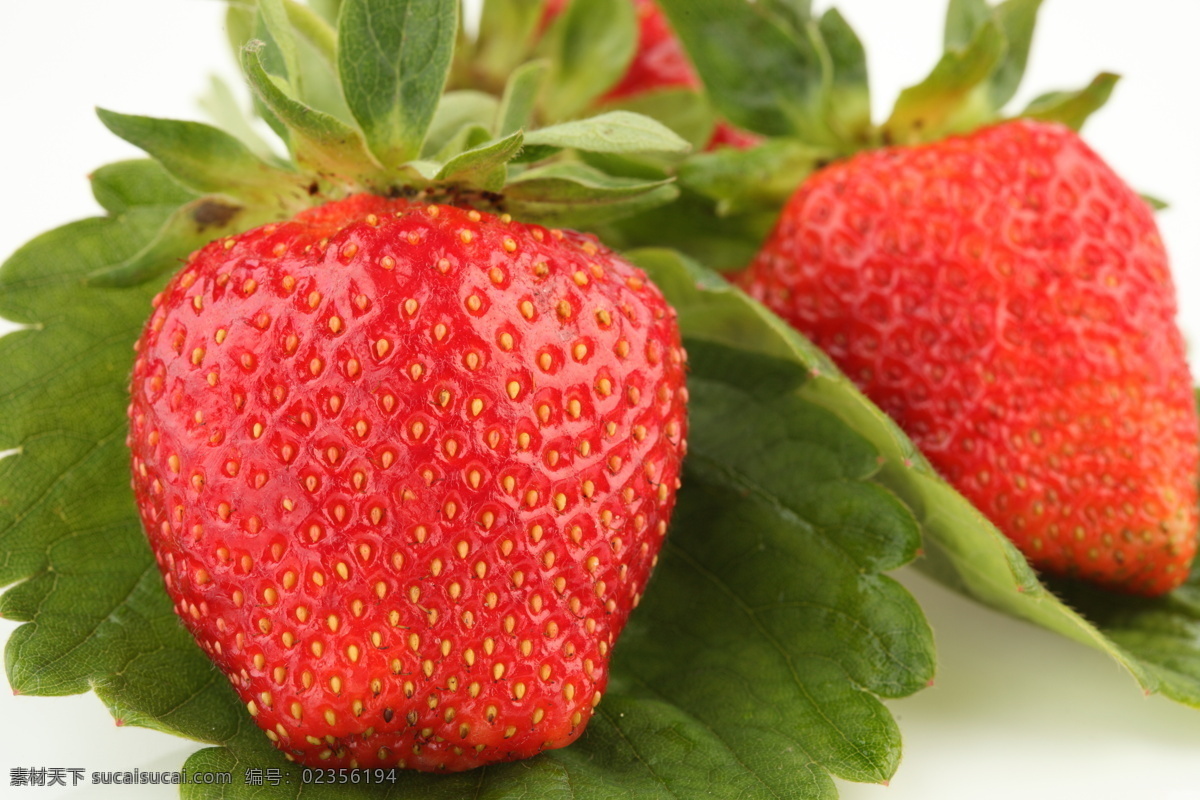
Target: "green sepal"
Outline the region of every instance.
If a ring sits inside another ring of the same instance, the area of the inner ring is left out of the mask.
[[[306,105],[347,123],[354,119],[344,99],[337,74],[337,37],[335,28],[322,14],[295,0],[282,0],[287,22],[291,27],[290,36],[296,55],[295,73],[292,89],[289,94]],[[234,54],[240,64],[241,51],[239,47]],[[261,101],[256,98],[256,107],[263,108]]]
[[[544,34],[535,51],[548,58],[551,68],[541,99],[540,107],[545,118],[552,120],[570,119],[583,111],[621,78],[633,57],[638,39],[636,14],[632,3],[627,0],[587,0],[583,2],[570,2]]]
[[[996,21],[989,19],[980,26],[967,46],[947,50],[929,75],[920,83],[901,92],[890,117],[882,128],[885,141],[900,144],[909,144],[938,139],[950,134],[970,130],[994,118],[995,110],[990,103],[986,82],[1001,63],[1006,51],[1004,35]]]
[[[759,146],[746,150],[727,148],[689,158],[679,169],[679,180],[681,184],[714,201],[719,217],[759,210],[768,211],[782,206],[806,177],[837,154],[828,150],[816,148],[794,139],[779,138],[769,140]]]
[[[530,169],[510,179],[504,191],[504,208],[516,218],[549,225],[570,225],[574,227],[609,221],[669,202],[677,196],[678,190],[667,180],[651,181],[611,176],[583,163],[562,162]]]
[[[213,74],[210,78],[209,86],[206,92],[200,96],[198,103],[201,109],[216,126],[233,135],[247,147],[253,154],[266,161],[273,161],[278,158],[271,146],[255,130],[230,86],[220,76]]]
[[[499,194],[505,187],[508,174],[507,165],[523,145],[523,133],[518,131],[504,138],[478,146],[464,152],[447,161],[437,174],[435,180],[450,182],[471,189]]]
[[[240,64],[242,50],[252,42],[265,42],[263,57],[264,69],[275,78],[291,88],[292,75],[284,58],[282,48],[276,41],[272,31],[256,5],[251,38],[242,42],[242,47],[235,49],[234,55],[236,63]],[[254,111],[285,145],[289,144],[289,131],[283,123],[257,96],[252,94],[251,98]]]
[[[773,15],[784,25],[795,31],[800,31],[812,21],[812,0],[758,0],[759,5],[767,12]]]
[[[171,178],[158,162],[151,159],[135,159],[108,164],[97,169],[89,176],[93,195],[102,208],[111,215],[119,215],[134,207],[145,206],[160,206],[168,208],[175,208],[195,199],[196,195]]]
[[[814,144],[836,142],[825,121],[831,63],[816,26],[811,23],[796,31],[783,24],[776,15],[744,0],[661,0],[660,4],[691,57],[715,108],[734,125],[762,134],[773,136],[794,135]]]
[[[447,145],[466,126],[476,126],[491,128],[498,113],[499,102],[495,96],[475,90],[461,90],[446,93],[441,99],[429,128],[421,154],[421,158],[429,158],[445,149]]]
[[[969,46],[979,29],[992,18],[993,10],[987,0],[949,0],[943,34],[943,51],[962,50]]]
[[[496,137],[505,137],[517,131],[530,127],[537,101],[538,94],[545,80],[548,69],[548,61],[538,60],[524,64],[515,70],[506,84],[496,115],[493,132]]]
[[[1038,14],[1043,0],[1007,0],[995,8],[995,16],[1006,40],[1007,47],[1004,59],[988,81],[991,106],[998,111],[1006,105],[1016,93],[1025,74]]]
[[[638,114],[660,122],[689,143],[693,151],[700,152],[710,140],[717,121],[716,113],[705,97],[690,89],[678,88],[668,88],[649,91],[630,96],[624,96],[605,103],[599,110],[604,111],[621,110]]]
[[[347,104],[359,126],[371,153],[386,169],[418,157],[443,92],[450,69],[458,27],[459,3],[455,0],[344,0],[338,22],[338,72]]]
[[[331,25],[335,25],[342,4],[342,0],[307,0],[310,7],[325,21]],[[289,5],[291,5],[291,0],[289,0]]]
[[[474,51],[471,55],[471,66],[474,82],[482,81],[485,86],[500,86],[505,84],[510,76],[528,57],[534,48],[536,35],[545,12],[546,0],[485,0],[483,4],[478,33]]]
[[[488,127],[481,124],[469,124],[463,126],[442,148],[432,159],[425,159],[443,164],[460,154],[476,148],[494,140]]]
[[[1150,206],[1153,211],[1161,211],[1170,208],[1170,203],[1155,196],[1144,193],[1140,193],[1140,197]]]
[[[257,38],[258,19],[255,6],[248,4],[233,2],[229,2],[226,11],[224,25],[228,45],[236,61],[240,61],[240,54],[246,43]]]
[[[311,45],[314,49],[331,67],[336,65],[337,40],[334,25],[336,21],[336,9],[340,8],[340,2],[321,2],[321,0],[310,0],[310,6],[291,0],[284,0],[284,6],[289,23],[300,36]]]
[[[284,0],[256,0],[259,18],[258,31],[270,37],[264,40],[277,50],[282,70],[276,73],[285,79],[289,86],[291,96],[302,97],[304,91],[297,49],[290,20],[284,5]]]
[[[1091,115],[1106,104],[1121,76],[1111,73],[1101,73],[1095,77],[1089,85],[1081,90],[1049,93],[1041,96],[1032,101],[1019,116],[1024,117],[1061,123],[1077,131],[1081,129]]]
[[[251,42],[242,52],[242,66],[252,88],[260,100],[287,126],[289,146],[297,164],[340,186],[361,189],[386,185],[382,169],[369,154],[359,132],[332,116],[312,108],[295,99],[264,70],[260,56],[262,43]]]
[[[239,140],[219,129],[202,123],[127,115],[97,108],[99,119],[113,133],[150,154],[180,183],[199,194],[223,194],[254,205],[302,207],[307,196],[306,188],[311,179],[298,173],[265,163],[248,150]]]
[[[829,126],[839,140],[857,145],[869,144],[873,139],[868,66],[864,46],[852,27],[836,9],[829,9],[820,19],[818,25],[819,34],[828,53],[832,72],[825,115]]]
[[[571,148],[603,153],[642,153],[651,152],[684,153],[690,149],[690,144],[666,126],[651,118],[625,111],[610,111],[586,119],[563,123],[526,132],[525,138],[526,144],[560,148]]]

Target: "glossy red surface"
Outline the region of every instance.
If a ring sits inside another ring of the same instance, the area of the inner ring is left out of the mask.
[[[197,253],[162,292],[138,346],[130,409],[133,482],[141,517],[180,617],[235,687],[269,737],[289,756],[310,765],[459,770],[563,746],[579,736],[604,690],[611,648],[653,569],[674,503],[686,431],[683,351],[672,311],[642,273],[587,236],[526,225],[464,209],[358,196],[210,245]]]
[[[1040,569],[1094,580],[1120,590],[1148,594],[1164,593],[1184,580],[1196,546],[1197,418],[1167,259],[1149,207],[1068,128],[1019,120],[933,145],[868,152],[818,172],[794,195],[753,266],[738,279],[748,290],[826,350],[850,378],[903,427],[940,471],[1003,530]]]

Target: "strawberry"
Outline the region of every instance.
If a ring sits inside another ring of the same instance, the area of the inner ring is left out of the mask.
[[[608,154],[678,151],[687,143],[654,121],[623,111],[530,131],[519,107],[437,126],[437,102],[452,60],[457,2],[440,0],[414,28],[399,9],[341,15],[340,88],[355,120],[345,121],[309,105],[298,85],[267,75],[259,42],[241,53],[247,77],[296,157],[293,165],[258,159],[232,137],[206,125],[100,112],[106,126],[153,155],[176,181],[201,195],[180,208],[143,254],[92,277],[97,283],[129,284],[179,266],[164,254],[206,237],[161,291],[136,347],[129,411],[133,490],[143,525],[178,616],[235,689],[257,724],[286,756],[309,765],[458,771],[566,746],[581,734],[605,689],[613,646],[652,572],[674,506],[686,436],[684,358],[674,312],[644,274],[592,237],[557,227],[573,219],[603,220],[671,198],[670,186],[612,177],[554,153],[598,148]],[[354,61],[352,50],[360,40],[389,59]],[[513,161],[526,143],[540,146],[538,164]],[[417,75],[398,74],[384,65],[420,63]],[[293,34],[278,16],[272,35],[277,42]]]
[[[1198,423],[1166,254],[1149,206],[1076,133],[1109,96],[1118,78],[1103,73],[1082,90],[1044,94],[1017,115],[1003,110],[1024,77],[1039,0],[950,3],[943,55],[925,80],[901,92],[889,117],[878,126],[870,121],[865,53],[846,21],[831,10],[815,21],[802,6],[787,5],[794,26],[778,25],[784,5],[719,0],[691,7],[683,0],[662,0],[720,105],[782,132],[753,151],[695,155],[679,169],[685,186],[716,201],[716,216],[775,211],[777,218],[737,283],[821,347],[860,388],[904,429],[937,470],[1014,542],[1036,569],[1128,593],[1159,596],[1184,582],[1197,548]],[[757,36],[795,54],[819,45],[831,58],[812,73],[797,71],[797,88],[777,86],[780,107],[760,103],[772,77],[756,65]],[[719,44],[706,35],[719,18],[741,34]]]
[[[937,468],[1016,543],[1035,567],[1139,594],[1162,594],[1183,582],[1196,549],[1197,419],[1167,260],[1150,208],[1071,129],[1022,119],[931,144],[866,152],[813,174],[787,204],[776,228],[741,281],[747,290],[824,348],[864,392],[899,423]]]
[[[461,208],[357,195],[209,245],[194,255],[161,293],[136,349],[129,441],[137,506],[178,614],[237,690],[258,724],[283,751],[308,764],[459,770],[564,746],[579,736],[605,688],[611,647],[646,584],[673,508],[685,433],[683,358],[673,312],[641,272],[592,239]]]

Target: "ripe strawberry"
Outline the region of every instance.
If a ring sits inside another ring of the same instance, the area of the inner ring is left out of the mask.
[[[359,195],[206,246],[165,288],[138,344],[130,410],[133,481],[139,511],[179,616],[237,690],[260,725],[286,754],[311,765],[460,770],[565,746],[580,735],[605,689],[611,647],[646,584],[674,505],[686,430],[683,358],[673,312],[641,272],[587,236],[527,225],[478,211]]]
[[[701,81],[665,16],[653,0],[630,0],[634,4],[638,22],[638,43],[632,60],[620,81],[603,95],[601,102],[627,98],[662,89],[679,88],[699,91],[702,87]],[[761,137],[733,126],[724,121],[719,120],[705,149],[710,151],[723,147],[748,149],[762,142]],[[544,10],[542,24],[543,29],[567,7],[569,0],[550,0]]]
[[[823,347],[878,405],[901,424],[937,468],[1016,543],[1037,568],[1087,579],[1118,590],[1153,596],[1180,585],[1197,546],[1197,420],[1166,256],[1149,207],[1070,129],[1024,119],[931,144],[864,153],[813,174],[789,201],[775,230],[740,281],[747,290]]]

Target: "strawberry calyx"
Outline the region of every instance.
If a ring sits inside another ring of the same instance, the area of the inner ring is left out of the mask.
[[[203,123],[127,115],[100,109],[99,118],[112,132],[147,152],[188,196],[149,244],[133,257],[93,272],[88,281],[99,286],[129,286],[150,280],[176,267],[182,257],[211,240],[291,216],[309,207],[362,192],[425,202],[467,204],[486,212],[515,214],[525,221],[564,227],[585,227],[668,202],[678,194],[669,176],[642,178],[612,175],[581,158],[590,152],[617,155],[687,151],[688,143],[664,125],[643,115],[621,109],[538,129],[531,126],[535,102],[546,76],[545,65],[534,61],[511,72],[500,100],[475,91],[446,91],[459,31],[459,6],[452,0],[397,2],[382,10],[358,0],[342,3],[333,25],[317,10],[283,0],[262,0],[252,9],[231,6],[228,22],[245,77],[254,95],[255,110],[287,149],[285,155],[256,135],[253,126],[230,107],[228,90],[218,85],[208,104],[232,132]]]
[[[925,79],[901,92],[889,116],[881,122],[872,121],[866,52],[851,26],[835,8],[815,16],[809,3],[781,0],[748,3],[743,0],[659,0],[700,75],[715,112],[738,127],[768,138],[756,147],[693,153],[678,170],[681,190],[700,197],[714,218],[776,214],[795,188],[814,171],[836,159],[887,146],[931,143],[1009,119],[1022,117],[1062,123],[1076,130],[1107,101],[1118,77],[1104,72],[1081,90],[1047,93],[1015,113],[1006,110],[1024,74],[1041,0],[1005,0],[995,6],[985,0],[951,0],[946,21],[943,54]],[[743,266],[704,259],[710,266],[725,269]],[[724,224],[727,232],[737,236],[736,225]],[[763,226],[754,224],[749,236],[757,235]]]

